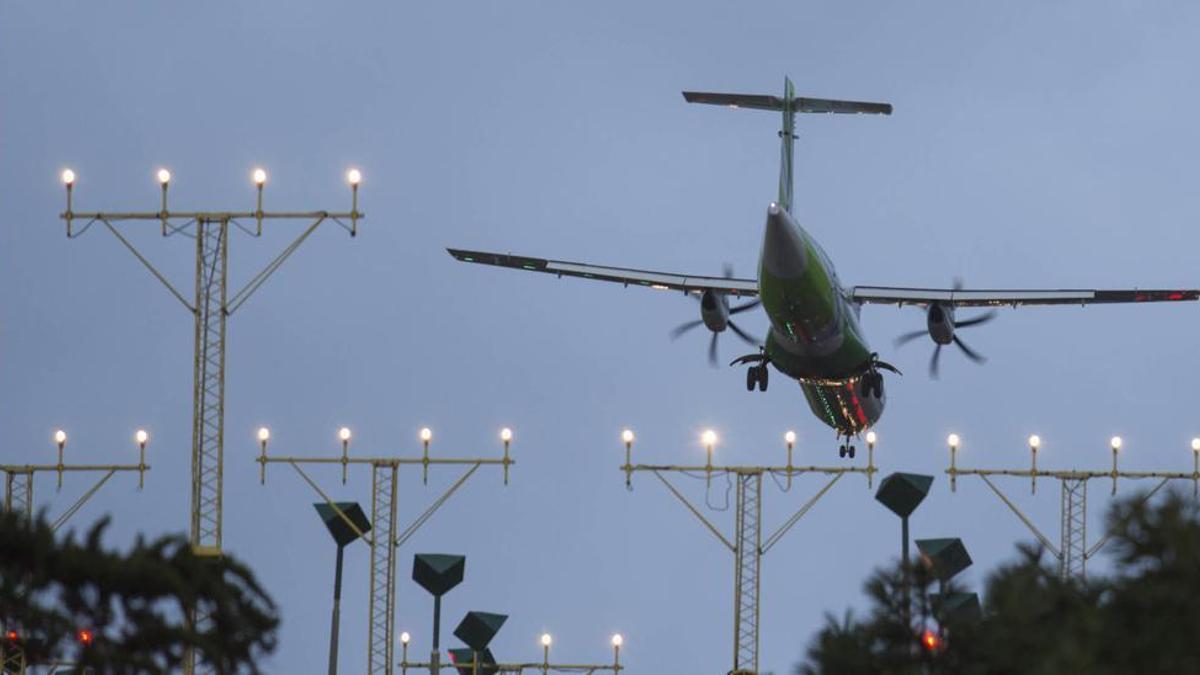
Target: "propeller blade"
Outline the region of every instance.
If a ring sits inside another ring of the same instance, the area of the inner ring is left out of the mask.
[[[743,340],[753,346],[759,346],[761,342],[742,331],[734,322],[730,321],[726,325]]]
[[[930,370],[930,375],[932,379],[938,379],[938,370],[940,355],[942,348],[942,344],[937,344],[931,358],[929,370]]]
[[[704,323],[702,319],[684,323],[673,329],[670,333],[672,339],[677,339],[685,333]]]
[[[953,341],[969,358],[977,363],[981,363],[986,362],[986,358],[971,349],[962,341],[956,336],[954,336]]]
[[[928,335],[928,331],[924,329],[903,334],[897,337],[894,341],[894,345],[898,347],[918,338]]]
[[[954,325],[955,328],[959,328],[972,326],[987,323],[996,317],[996,310],[992,310],[985,314],[971,319],[955,322]]]
[[[717,349],[719,333],[713,332],[708,352],[708,359],[711,367],[717,367]]]
[[[756,299],[739,306],[730,309],[729,313],[732,315],[758,307],[761,303],[761,301]]]

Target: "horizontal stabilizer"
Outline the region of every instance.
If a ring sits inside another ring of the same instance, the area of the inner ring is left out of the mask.
[[[785,101],[780,97],[769,95],[736,94],[684,91],[683,96],[687,102],[727,106],[727,107],[777,111],[784,110]],[[792,111],[807,113],[878,114],[890,115],[893,109],[890,104],[882,103],[796,97],[792,101]]]

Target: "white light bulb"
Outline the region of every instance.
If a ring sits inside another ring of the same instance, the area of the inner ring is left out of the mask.
[[[1192,450],[1196,452],[1200,452],[1200,438],[1193,438],[1191,442],[1191,446]]]
[[[163,168],[158,170],[157,177],[159,182],[164,185],[168,184],[171,179],[171,173],[167,169]]]
[[[797,436],[794,431],[789,430],[784,434],[785,441],[788,445],[792,445],[795,443]]]
[[[544,633],[541,637],[541,644],[545,647],[551,646],[552,642],[552,636],[548,633]]]
[[[717,443],[718,437],[715,431],[708,429],[703,432],[701,436],[702,443],[707,447],[712,447]]]
[[[267,175],[264,169],[260,168],[256,168],[253,172],[253,180],[256,185],[261,186],[265,183],[267,179]]]
[[[432,431],[430,428],[426,427],[421,429],[419,433],[420,439],[424,442],[429,442],[432,438]]]
[[[506,443],[512,440],[513,434],[512,430],[506,427],[501,430],[500,435],[501,440]]]
[[[76,176],[74,171],[70,169],[64,169],[61,174],[62,181],[65,185],[70,186],[75,182]]]
[[[135,434],[135,438],[136,442],[140,445],[144,445],[148,442],[149,436],[148,432],[143,429],[138,429]]]
[[[264,443],[270,439],[270,429],[264,426],[259,428],[257,434],[258,440]]]
[[[349,441],[352,435],[351,430],[347,427],[342,427],[339,431],[339,438],[343,441]]]
[[[948,436],[947,441],[948,445],[952,448],[957,448],[960,443],[960,439],[958,435],[954,433],[952,433]]]
[[[625,429],[622,433],[622,441],[627,444],[629,444],[633,442],[635,438],[634,432],[629,429]]]
[[[357,186],[361,182],[362,176],[361,172],[357,169],[350,169],[347,173],[347,179],[351,186]]]
[[[54,435],[54,439],[56,443],[60,445],[65,444],[67,438],[67,434],[62,430],[60,429],[55,431]]]
[[[400,636],[400,640],[402,644],[407,645],[410,641],[411,637],[408,632],[402,632]]]
[[[611,639],[612,644],[614,647],[618,647],[622,646],[623,642],[623,637],[619,634],[614,634]]]
[[[868,444],[873,446],[877,440],[877,435],[873,430],[868,432],[866,435],[866,439]]]
[[[1110,447],[1114,450],[1119,450],[1122,448],[1123,442],[1122,438],[1119,436],[1113,436],[1110,440]]]

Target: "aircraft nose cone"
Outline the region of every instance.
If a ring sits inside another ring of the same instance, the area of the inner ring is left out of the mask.
[[[781,278],[795,278],[803,275],[807,265],[807,260],[805,244],[799,230],[788,213],[773,202],[768,209],[762,251],[762,258],[764,270],[773,276]]]

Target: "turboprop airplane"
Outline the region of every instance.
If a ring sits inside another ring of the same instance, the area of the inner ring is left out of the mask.
[[[969,358],[979,363],[984,359],[963,342],[955,330],[988,322],[995,311],[961,321],[955,318],[959,308],[1040,305],[1075,305],[1199,300],[1200,290],[965,290],[958,282],[948,289],[859,286],[843,287],[829,257],[793,216],[793,146],[796,113],[891,114],[890,104],[797,97],[790,79],[785,79],[784,96],[683,92],[686,102],[782,112],[781,163],[778,199],[768,205],[757,279],[734,278],[728,267],[723,277],[676,274],[478,251],[447,249],[456,260],[659,289],[679,290],[700,300],[700,318],[676,328],[675,336],[702,324],[713,333],[708,356],[715,364],[717,336],[728,329],[759,348],[757,352],[735,359],[730,365],[747,365],[746,389],[766,391],[771,367],[799,382],[811,411],[847,442],[840,446],[839,455],[854,457],[853,439],[877,422],[885,408],[884,371],[900,373],[871,350],[858,322],[861,306],[870,303],[920,306],[926,310],[926,329],[900,336],[897,345],[927,334],[935,345],[929,371],[935,378],[942,347],[953,343]],[[762,305],[768,316],[771,330],[761,347],[732,321],[731,316]],[[731,308],[730,297],[751,299]]]

